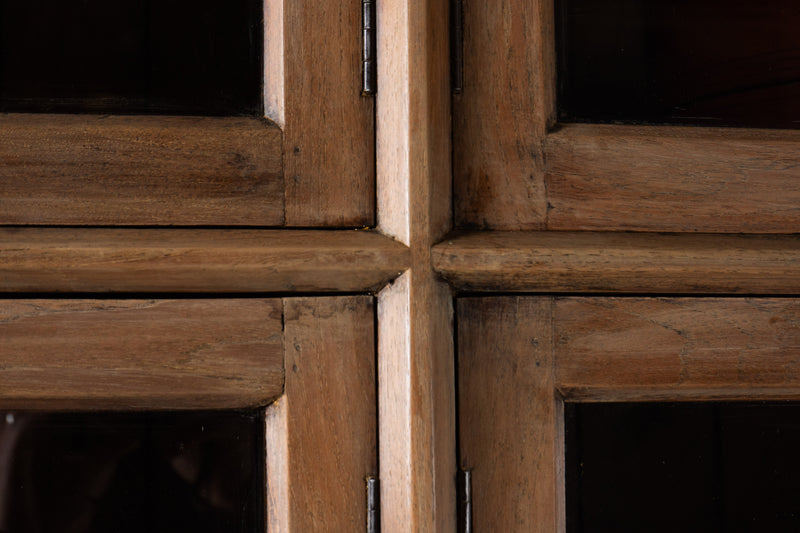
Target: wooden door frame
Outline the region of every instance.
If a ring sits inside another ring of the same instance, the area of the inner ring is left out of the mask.
[[[797,157],[800,134],[797,130],[758,130],[752,129],[570,124],[557,124],[554,0],[504,0],[488,3],[464,0],[464,61],[463,90],[454,97],[454,199],[456,226],[465,229],[499,230],[618,231],[737,233],[795,233],[800,215]]]
[[[267,0],[267,61],[282,75],[267,82],[267,113],[281,129],[263,125],[280,143],[271,142],[266,159],[272,166],[280,155],[282,220],[274,226],[306,228],[276,230],[271,222],[240,222],[234,215],[214,228],[50,228],[29,226],[0,228],[0,290],[14,297],[62,292],[85,298],[100,293],[166,295],[327,295],[361,293],[376,295],[379,460],[383,531],[456,531],[456,413],[452,289],[474,291],[734,293],[797,294],[800,244],[796,236],[681,236],[527,231],[510,234],[498,230],[547,230],[547,172],[545,154],[568,151],[580,129],[548,130],[554,123],[552,49],[548,47],[550,0],[466,3],[465,91],[450,103],[448,2],[444,0],[386,0],[377,3],[378,90],[374,105],[374,132],[354,133],[372,104],[349,91],[359,78],[352,53],[342,52],[339,29],[349,32],[360,18],[360,1],[339,12],[334,4],[311,1]],[[275,445],[291,458],[313,456],[314,450],[279,440]],[[782,230],[791,212],[748,227],[769,232]],[[139,224],[192,226],[192,221],[168,222],[148,210]],[[609,155],[592,145],[599,137],[593,132],[584,149],[601,159]],[[447,238],[452,228],[497,230]],[[302,522],[289,510],[275,519],[299,528]],[[31,218],[45,204],[33,202],[19,208]],[[210,170],[233,164],[227,154],[216,159]],[[303,409],[274,414],[282,424]],[[488,101],[500,110],[494,116],[479,112]],[[763,148],[766,138],[741,141],[752,148]],[[788,140],[771,147],[784,159]],[[302,482],[314,481],[307,470],[295,470]],[[278,490],[279,500],[292,497],[289,485]],[[527,52],[523,40],[533,34],[535,47]],[[611,131],[615,143],[631,133]],[[482,31],[488,23],[510,31]],[[557,421],[556,402],[546,420]],[[713,134],[702,142],[725,144]],[[107,142],[100,132],[89,144]],[[464,172],[469,164],[486,172]],[[87,212],[87,224],[101,224]],[[325,97],[347,91],[341,100]],[[109,148],[130,142],[110,140]],[[504,87],[535,89],[506,92]],[[592,229],[613,229],[597,222]],[[667,134],[660,149],[672,142]],[[80,167],[83,155],[72,158]]]
[[[800,304],[793,298],[626,297],[536,296],[461,297],[458,301],[459,442],[461,467],[471,471],[473,522],[477,529],[492,527],[510,531],[565,532],[564,429],[563,402],[763,400],[800,399],[800,375],[793,370],[799,364],[797,328],[800,317]]]
[[[366,521],[365,478],[377,475],[377,418],[374,297],[368,295],[271,298],[210,298],[194,295],[178,299],[17,298],[0,300],[1,374],[0,409],[58,411],[93,410],[111,411],[232,409],[266,407],[265,431],[266,459],[266,525],[269,531],[300,532],[315,530],[357,531]]]
[[[375,225],[374,100],[361,94],[362,47],[361,40],[362,11],[360,2],[331,2],[264,0],[264,89],[265,117],[124,116],[14,113],[0,115],[0,177],[5,185],[0,191],[0,225],[33,225],[317,227],[321,226],[358,227]]]
[[[121,220],[113,207],[97,215],[78,206],[89,191],[80,188],[64,199],[54,190],[54,201],[62,202],[74,219],[46,219],[45,187],[39,187],[39,201],[11,205],[29,185],[14,174],[15,193],[1,202],[21,218],[8,218],[0,232],[0,289],[11,298],[66,293],[79,299],[99,293],[202,296],[318,294],[378,292],[378,360],[382,531],[451,531],[455,529],[455,413],[451,293],[447,285],[437,280],[431,266],[430,247],[451,228],[450,97],[447,4],[440,0],[378,2],[379,89],[377,99],[377,133],[353,131],[352,122],[373,105],[368,98],[351,99],[330,97],[350,88],[353,56],[342,52],[340,35],[360,40],[361,31],[350,31],[362,12],[358,1],[337,12],[337,4],[267,0],[267,56],[269,64],[284,75],[267,83],[266,112],[282,129],[281,143],[266,148],[271,166],[280,150],[285,188],[285,218],[279,224],[237,213],[202,222],[223,227],[192,229],[198,220],[185,216],[167,220],[151,204],[133,218]],[[119,138],[107,140],[108,131],[98,131],[68,157],[69,168],[56,165],[53,171],[68,177],[84,166],[89,174],[103,177],[110,157],[88,160],[86,151],[99,146],[109,154],[128,149],[138,118]],[[296,445],[292,429],[276,444],[290,463],[277,461],[272,469],[290,476],[291,461],[311,461],[316,449]],[[290,485],[277,486],[276,501],[302,500],[294,490],[316,490],[309,468],[296,468]],[[278,424],[295,423],[301,414],[307,417],[301,396],[293,409],[291,396],[271,414]],[[0,136],[37,144],[47,137],[44,131],[22,125],[22,132],[0,126]],[[297,506],[270,517],[290,530],[304,530]],[[227,146],[221,146],[215,163],[200,170],[215,178],[230,162]],[[55,133],[72,138],[95,130],[88,119],[75,119],[78,125]],[[330,231],[330,226],[375,225],[375,203],[379,205],[377,231]],[[262,226],[328,226],[318,230],[270,230]],[[115,174],[101,187],[92,189],[102,196],[114,192]],[[140,171],[157,183],[161,167],[146,166]],[[124,228],[92,228],[92,224],[163,226]],[[163,125],[154,120],[144,137],[158,135]],[[176,205],[167,194],[169,210],[181,213],[180,197]],[[70,223],[81,227],[34,227],[45,222],[52,225]],[[15,152],[0,153],[0,162],[8,164]],[[190,119],[180,122],[180,127],[196,127]],[[352,436],[343,438],[344,446],[355,445]],[[38,159],[36,148],[28,156],[29,163]],[[377,156],[377,185],[372,162]],[[261,228],[237,229],[238,223]],[[133,190],[134,200],[148,202]],[[202,187],[194,192],[203,200]],[[274,137],[276,128],[265,126]]]

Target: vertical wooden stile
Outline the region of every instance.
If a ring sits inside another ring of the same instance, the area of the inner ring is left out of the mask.
[[[284,396],[267,409],[267,508],[268,530],[289,533],[313,531],[363,531],[368,508],[364,493],[364,478],[376,474],[377,466],[373,299],[367,295],[324,298],[288,298],[284,300],[284,335],[286,379]]]
[[[564,533],[563,503],[563,429],[562,400],[556,396],[552,342],[552,297],[490,297],[458,299],[459,440],[461,469],[472,471],[472,517],[475,531]]]

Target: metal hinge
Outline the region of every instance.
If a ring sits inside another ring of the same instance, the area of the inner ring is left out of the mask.
[[[370,476],[366,478],[367,506],[367,533],[380,533],[380,514],[379,491],[379,483],[376,477]]]
[[[376,30],[376,12],[374,0],[362,0],[362,52],[363,70],[362,95],[369,96],[375,95],[377,91]]]
[[[464,28],[463,5],[463,0],[450,0],[450,35],[451,41],[450,45],[451,53],[451,82],[453,94],[461,94],[463,87],[463,36]]]
[[[472,499],[471,470],[460,470],[459,475],[459,507],[458,511],[459,515],[459,529],[460,533],[473,533],[472,522]]]

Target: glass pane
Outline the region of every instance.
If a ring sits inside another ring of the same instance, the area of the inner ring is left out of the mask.
[[[800,3],[795,0],[771,0],[765,3],[746,0],[557,0],[559,115],[563,122],[631,122],[779,128],[800,128]]]
[[[755,532],[800,531],[800,404],[685,403],[681,404],[647,403],[643,404],[566,404],[567,529],[569,533],[636,532]]]
[[[261,114],[263,14],[262,3],[255,0],[79,0],[0,0],[0,111],[154,113],[217,115]]]
[[[250,533],[263,531],[263,497],[264,453],[263,412],[218,411],[214,412],[141,413],[9,413],[0,415],[0,531],[7,533],[81,533],[135,532]]]

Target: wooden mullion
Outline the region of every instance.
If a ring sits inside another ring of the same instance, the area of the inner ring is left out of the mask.
[[[380,293],[378,301],[381,529],[384,533],[456,530],[455,460],[455,382],[453,366],[452,296],[448,286],[437,279],[431,267],[431,246],[449,231],[452,219],[451,200],[451,151],[448,4],[437,0],[391,0],[377,2],[378,75],[377,128],[378,229],[410,247],[410,269]]]

